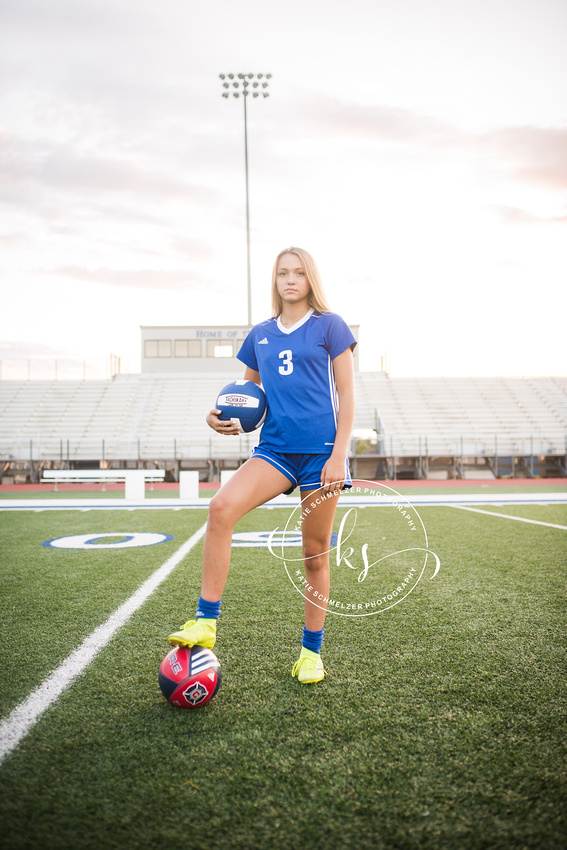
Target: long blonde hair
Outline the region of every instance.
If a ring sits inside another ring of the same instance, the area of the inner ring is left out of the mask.
[[[319,271],[313,258],[306,250],[296,247],[290,247],[281,251],[276,258],[273,269],[272,280],[272,313],[275,318],[281,314],[283,307],[283,302],[277,288],[277,269],[280,258],[284,255],[289,253],[297,256],[300,260],[306,275],[307,281],[310,288],[308,299],[309,306],[320,313],[331,312],[327,304]]]

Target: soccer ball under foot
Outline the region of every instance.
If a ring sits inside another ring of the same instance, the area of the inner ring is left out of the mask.
[[[161,664],[158,677],[160,689],[166,698],[171,704],[180,708],[192,709],[204,706],[215,696],[221,686],[221,677],[220,662],[212,650],[198,645],[191,647],[180,646],[174,648],[166,655]]]

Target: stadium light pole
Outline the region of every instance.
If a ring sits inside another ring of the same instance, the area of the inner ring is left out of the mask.
[[[247,122],[247,101],[250,94],[254,98],[260,97],[265,98],[269,97],[268,87],[272,74],[254,73],[223,74],[219,75],[223,87],[222,98],[229,99],[231,95],[235,98],[242,96],[244,107],[245,172],[246,200],[246,232],[247,254],[247,295],[248,327],[252,326],[251,262],[250,257],[250,225],[249,192],[248,145]]]

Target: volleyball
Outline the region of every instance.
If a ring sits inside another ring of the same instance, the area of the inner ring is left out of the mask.
[[[231,420],[238,426],[241,432],[249,433],[259,429],[265,420],[268,408],[265,394],[262,388],[252,381],[244,380],[236,380],[223,387],[217,397],[216,406],[221,412],[219,419],[224,421]]]

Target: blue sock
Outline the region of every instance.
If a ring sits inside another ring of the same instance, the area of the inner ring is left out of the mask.
[[[221,608],[221,600],[214,602],[204,600],[200,595],[196,614],[196,618],[219,619]]]
[[[319,653],[322,645],[324,633],[324,629],[317,631],[311,631],[304,627],[303,630],[303,635],[302,646],[314,652]]]

